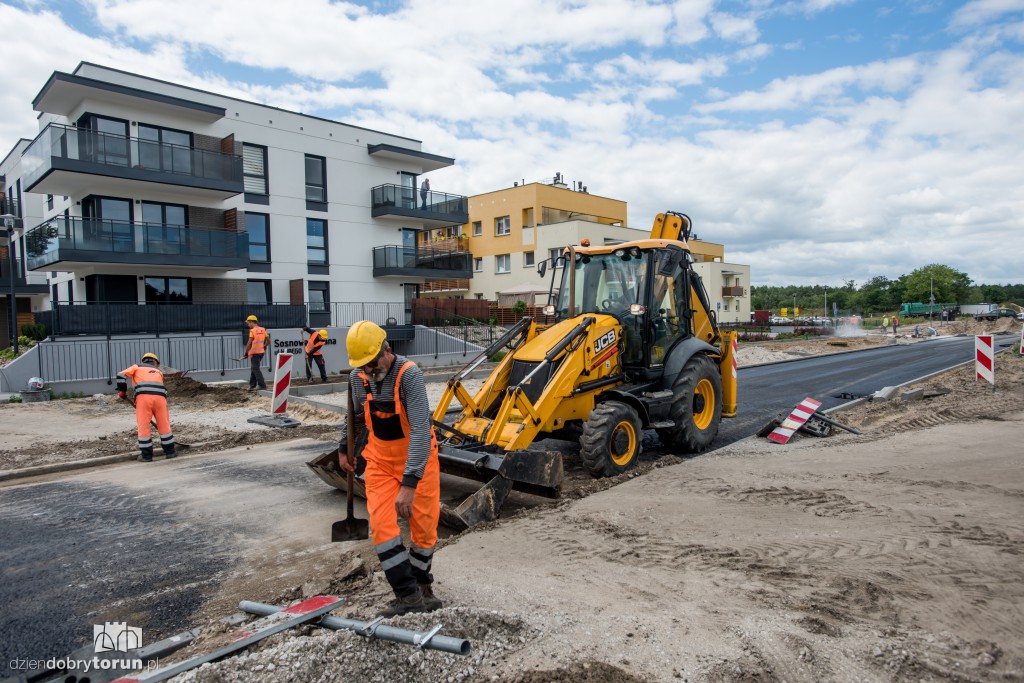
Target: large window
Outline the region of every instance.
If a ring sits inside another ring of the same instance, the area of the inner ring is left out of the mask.
[[[307,218],[307,260],[310,265],[319,265],[324,266],[328,265],[327,250],[327,220]]]
[[[495,235],[499,236],[510,235],[510,216],[503,216],[495,219]]]
[[[192,303],[191,278],[167,277],[145,277],[145,284],[146,304],[177,303]]]
[[[88,115],[78,120],[79,127],[93,131],[96,134],[80,140],[82,159],[109,165],[129,166],[128,121],[93,115]]]
[[[187,244],[188,238],[187,231],[187,207],[183,205],[158,203],[154,202],[142,202],[141,206],[143,226],[143,232],[146,243],[146,251],[150,253],[164,253],[177,254],[182,252],[182,246]]]
[[[495,273],[510,273],[510,254],[495,255]]]
[[[323,203],[327,202],[326,187],[326,158],[310,155],[305,155],[305,177],[306,199],[308,201]]]
[[[131,252],[135,250],[133,223],[133,205],[129,199],[107,197],[89,196],[82,200],[83,220],[83,241],[79,248],[96,251]]]
[[[176,173],[192,173],[191,155],[192,135],[188,132],[154,126],[138,124],[138,138],[139,158],[137,164],[146,169],[156,169]]]
[[[267,304],[272,303],[271,285],[271,281],[267,280],[247,280],[247,298],[249,304]]]
[[[267,168],[267,147],[243,143],[243,163],[244,191],[251,194],[268,195]]]
[[[245,226],[248,234],[249,250],[249,262],[264,263],[270,263],[270,245],[269,216],[266,214],[245,212]]]
[[[314,313],[325,313],[328,311],[330,302],[329,289],[329,282],[317,281],[308,281],[309,312]]]

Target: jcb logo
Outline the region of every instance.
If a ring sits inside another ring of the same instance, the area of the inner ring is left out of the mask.
[[[610,345],[614,344],[616,339],[614,330],[611,330],[596,340],[594,346],[594,352],[595,354],[599,353]]]

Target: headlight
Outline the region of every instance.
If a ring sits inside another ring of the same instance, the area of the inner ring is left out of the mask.
[[[646,311],[645,305],[635,303],[629,305],[629,314],[633,316],[642,316]]]
[[[543,310],[545,315],[550,316],[554,316],[556,311],[555,305],[549,304],[545,305]]]

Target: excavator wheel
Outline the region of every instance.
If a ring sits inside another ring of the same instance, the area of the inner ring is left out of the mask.
[[[718,367],[708,356],[698,354],[689,359],[673,384],[673,400],[670,415],[675,426],[656,430],[666,449],[684,453],[697,453],[706,449],[717,435],[721,418],[723,389]]]
[[[613,476],[631,469],[638,461],[641,452],[642,424],[635,409],[624,403],[613,401],[607,401],[596,406],[584,426],[580,440],[582,461],[590,474],[596,478]]]

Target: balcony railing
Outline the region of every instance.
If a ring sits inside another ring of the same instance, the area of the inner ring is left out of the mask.
[[[723,286],[722,291],[722,297],[743,297],[744,288],[740,286]]]
[[[248,267],[248,234],[175,225],[94,219],[55,217],[27,232],[25,238],[29,269],[37,270],[62,261],[72,261],[213,267],[231,269]]]
[[[371,214],[375,217],[390,215],[415,218],[449,224],[462,224],[468,221],[468,198],[464,196],[432,191],[422,194],[413,187],[390,184],[384,184],[371,189]]]
[[[48,293],[49,289],[45,281],[30,282],[27,278],[22,266],[22,259],[19,257],[14,259],[14,284],[16,294]],[[12,271],[8,258],[0,258],[0,294],[8,293],[11,281],[10,275]]]
[[[373,275],[377,277],[385,275],[407,275],[437,278],[464,278],[471,277],[473,255],[468,252],[453,252],[442,250],[424,249],[394,245],[373,248]]]
[[[30,190],[53,170],[116,176],[154,182],[160,182],[242,192],[242,156],[83,129],[59,124],[49,124],[29,146],[23,155],[24,187]]]
[[[21,217],[20,206],[18,199],[12,199],[2,195],[0,195],[0,215],[6,215],[8,214]]]

